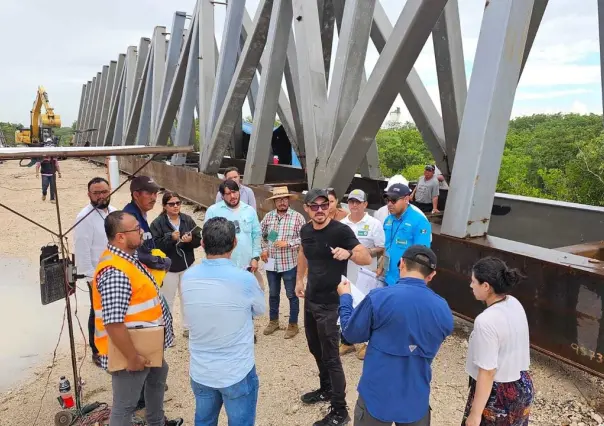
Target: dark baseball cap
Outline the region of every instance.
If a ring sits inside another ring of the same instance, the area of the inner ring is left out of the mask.
[[[328,200],[328,194],[326,190],[324,189],[310,189],[305,196],[304,203],[306,204],[310,204],[314,202],[317,199],[322,197]]]
[[[130,192],[132,193],[136,191],[158,192],[161,188],[152,178],[147,176],[142,175],[136,177],[131,181],[130,188]]]
[[[390,186],[383,196],[386,198],[394,198],[398,199],[410,195],[412,191],[411,191],[407,185],[401,183],[397,183]]]
[[[427,267],[432,270],[436,270],[437,261],[437,257],[435,253],[428,247],[421,245],[412,245],[405,251],[402,257],[403,259],[407,259]],[[426,258],[428,259],[426,262]]]

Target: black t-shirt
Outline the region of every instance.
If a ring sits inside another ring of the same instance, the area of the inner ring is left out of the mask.
[[[330,249],[339,247],[347,250],[351,250],[360,244],[350,227],[332,219],[325,228],[318,230],[313,228],[312,222],[305,224],[302,228],[300,234],[303,251],[308,263],[308,275],[305,298],[315,303],[322,304],[339,304],[339,297],[337,293],[337,287],[341,280],[341,276],[347,273],[348,260],[342,261],[334,259]]]

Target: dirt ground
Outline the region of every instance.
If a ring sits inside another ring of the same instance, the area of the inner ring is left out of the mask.
[[[260,426],[310,425],[321,417],[328,407],[305,407],[298,401],[301,393],[318,388],[318,371],[307,348],[303,330],[294,340],[283,340],[283,330],[268,338],[261,333],[268,319],[264,317],[256,321],[258,336],[256,358],[260,384],[260,391],[256,424]],[[604,386],[600,380],[537,353],[533,351],[531,367],[537,392],[531,425],[596,425],[604,423],[597,411]],[[60,409],[57,402],[59,376],[66,375],[71,379],[71,366],[65,329],[56,362],[51,366],[52,349],[42,355],[43,361],[20,376],[16,376],[10,390],[0,395],[0,425],[13,426],[22,425],[33,426],[39,410],[38,425],[52,425],[55,414]],[[467,392],[467,377],[464,371],[468,335],[472,325],[459,320],[454,334],[445,341],[433,364],[432,396],[433,424],[439,426],[460,425]],[[54,230],[56,218],[55,206],[40,199],[39,180],[34,178],[34,168],[20,168],[17,162],[0,163],[0,199],[17,211],[30,215]],[[178,299],[175,311],[176,345],[165,353],[170,368],[165,406],[168,417],[183,417],[188,425],[193,425],[194,400],[189,384],[187,342],[181,335]],[[64,228],[71,226],[77,213],[87,204],[86,185],[88,180],[97,175],[106,176],[105,169],[80,160],[61,161],[63,178],[58,180],[60,204]],[[0,209],[0,221],[4,227],[0,257],[26,259],[35,265],[39,256],[39,247],[49,242],[49,235],[13,214]],[[110,377],[91,363],[89,350],[83,359],[87,341],[76,325],[76,345],[79,361],[82,361],[83,399],[85,404],[97,401],[111,403]],[[347,379],[347,399],[352,412],[357,396],[356,389],[363,363],[352,354],[342,358]],[[79,292],[80,318],[85,331],[89,302],[87,293]],[[112,205],[121,208],[130,200],[127,185],[112,197]],[[40,305],[39,299],[7,301],[31,308]],[[282,325],[287,323],[288,303],[282,293],[281,312]],[[204,216],[202,211],[193,213],[193,206],[185,206],[184,211],[192,215],[200,225]],[[61,322],[48,325],[53,335],[59,333]],[[151,220],[162,208],[158,202]],[[21,343],[4,341],[4,345],[17,345]],[[222,416],[219,425],[226,425],[226,418]]]

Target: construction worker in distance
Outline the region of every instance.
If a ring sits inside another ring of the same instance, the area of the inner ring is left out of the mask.
[[[102,254],[95,271],[92,286],[93,307],[95,312],[95,345],[98,351],[102,368],[107,369],[109,361],[108,357],[109,339],[127,360],[127,366],[125,370],[111,372],[112,379],[113,401],[110,420],[110,426],[131,426],[131,418],[136,409],[143,387],[145,387],[146,422],[150,426],[176,426],[184,424],[182,419],[167,421],[163,409],[165,388],[168,372],[168,365],[164,359],[161,367],[148,367],[149,361],[137,352],[127,329],[164,326],[164,348],[169,347],[174,339],[171,314],[164,299],[159,297],[159,290],[150,271],[138,259],[137,250],[141,245],[143,231],[136,217],[124,211],[114,211],[106,217],[104,226],[108,242],[107,248]]]

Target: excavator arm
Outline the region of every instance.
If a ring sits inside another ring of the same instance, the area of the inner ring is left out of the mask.
[[[45,136],[50,137],[51,135],[50,128],[57,127],[61,127],[61,120],[59,115],[54,113],[54,109],[50,105],[47,93],[43,87],[39,85],[37,93],[30,115],[30,129],[17,130],[15,137],[17,143],[21,143],[28,144],[44,142]],[[44,107],[45,114],[42,113],[42,107]]]

